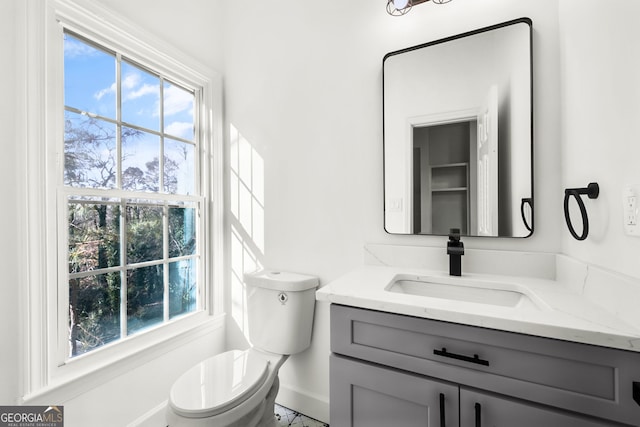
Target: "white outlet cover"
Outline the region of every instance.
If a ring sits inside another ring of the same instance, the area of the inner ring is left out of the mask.
[[[623,191],[622,198],[623,225],[626,235],[640,237],[640,184],[629,184],[631,185],[626,185]]]

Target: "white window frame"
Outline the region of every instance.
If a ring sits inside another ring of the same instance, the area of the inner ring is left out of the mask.
[[[22,250],[28,285],[22,295],[25,308],[23,319],[23,402],[27,403],[54,390],[57,397],[76,395],[148,360],[187,343],[224,324],[222,289],[224,240],[223,211],[222,85],[220,77],[214,72],[171,46],[141,31],[135,26],[93,1],[59,0],[26,0],[18,9],[25,22],[21,32],[25,49],[23,57],[26,73],[23,84],[26,117],[24,133],[25,144],[21,154],[26,158],[26,194],[22,203],[27,216],[23,226],[27,235]],[[204,310],[179,318],[73,358],[68,358],[68,283],[59,283],[66,278],[66,229],[59,226],[68,220],[60,217],[59,203],[68,204],[65,196],[55,193],[62,180],[61,165],[64,155],[63,33],[65,29],[125,55],[166,76],[176,83],[199,91],[200,115],[197,119],[200,125],[201,187],[206,201],[202,209],[204,227],[201,264],[203,272],[198,278],[204,281]]]

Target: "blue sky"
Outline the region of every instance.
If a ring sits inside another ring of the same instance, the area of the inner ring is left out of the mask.
[[[64,57],[65,79],[65,105],[110,118],[116,119],[116,59],[114,55],[100,50],[68,34],[65,34],[65,53]],[[123,121],[160,132],[160,79],[129,62],[123,59],[121,72],[122,78],[122,117]],[[165,80],[163,101],[164,109],[165,133],[193,141],[193,117],[194,99],[193,94]]]
[[[116,58],[114,54],[99,49],[69,34],[65,34],[64,65],[65,74],[64,83],[65,105],[90,113],[116,120]],[[121,75],[122,121],[137,126],[155,131],[161,131],[161,103],[160,78],[124,59],[121,63]],[[166,80],[163,89],[164,131],[167,135],[194,141],[194,94]],[[194,146],[173,139],[165,138],[165,155],[184,166],[174,173],[178,175],[178,193],[194,194]],[[141,137],[123,142],[123,170],[132,166],[145,170],[145,163],[160,157],[160,141],[158,136],[143,132]]]

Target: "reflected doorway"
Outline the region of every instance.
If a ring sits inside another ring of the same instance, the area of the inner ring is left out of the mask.
[[[459,228],[462,234],[476,234],[478,230],[476,216],[470,214],[477,211],[477,180],[469,178],[477,175],[477,119],[470,119],[457,122],[426,126],[413,127],[413,230],[414,234],[434,234],[445,235],[449,233],[450,228]]]

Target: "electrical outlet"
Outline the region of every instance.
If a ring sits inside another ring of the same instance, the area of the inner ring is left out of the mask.
[[[639,200],[639,191],[640,185],[627,185],[624,189],[622,198],[623,208],[623,223],[625,231],[627,235],[640,237],[640,228],[639,223],[640,217]]]
[[[401,198],[393,198],[388,201],[387,207],[387,211],[390,212],[402,212],[403,210],[403,199]]]

